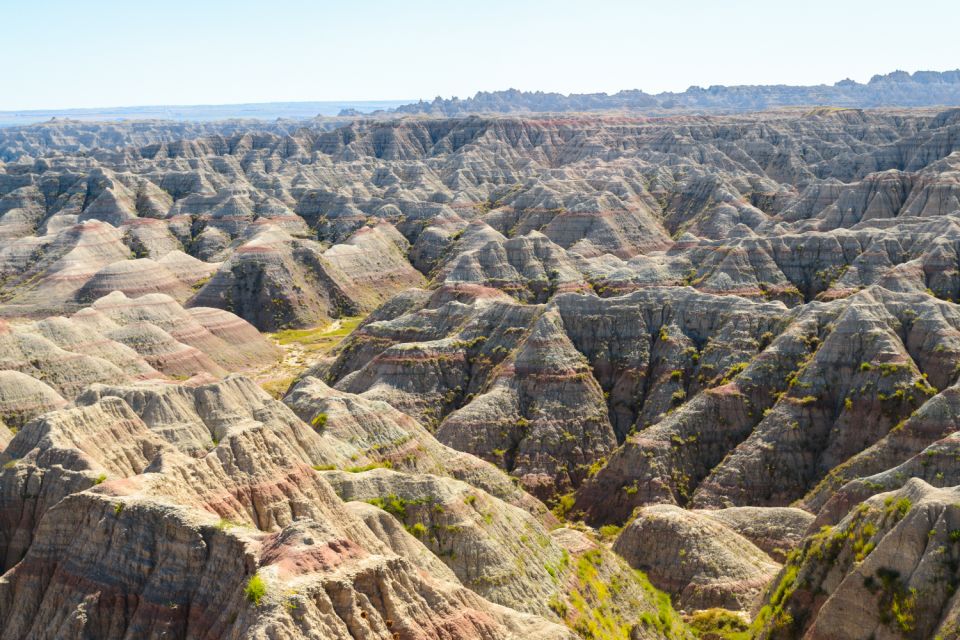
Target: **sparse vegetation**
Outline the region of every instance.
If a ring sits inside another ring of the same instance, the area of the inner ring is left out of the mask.
[[[607,540],[611,540],[617,537],[622,529],[622,527],[614,524],[608,524],[600,527],[598,531],[601,538]]]
[[[259,607],[267,592],[267,587],[265,582],[259,574],[254,574],[248,581],[245,587],[244,592],[246,599],[256,607]]]
[[[751,636],[747,622],[738,613],[719,608],[713,608],[695,612],[690,619],[690,627],[699,638],[713,638],[717,640],[749,640]]]
[[[360,473],[380,468],[390,469],[394,468],[392,462],[388,461],[379,461],[360,466],[351,466],[344,469],[346,471],[350,473]]]
[[[364,316],[345,317],[327,325],[303,329],[288,329],[272,334],[272,338],[281,346],[297,345],[310,354],[325,354],[338,346],[342,339],[354,331],[363,320]]]
[[[328,414],[321,412],[316,415],[311,421],[311,424],[317,432],[322,431],[325,427],[327,423],[328,419]]]
[[[563,520],[569,515],[575,504],[575,497],[573,493],[568,493],[557,497],[552,511],[559,519]]]

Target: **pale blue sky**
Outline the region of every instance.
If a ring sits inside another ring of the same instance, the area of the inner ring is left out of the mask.
[[[860,81],[898,68],[943,70],[960,67],[960,3],[956,0],[917,0],[912,2],[819,0],[794,1],[644,0],[536,1],[479,0],[475,2],[354,0],[348,2],[180,0],[0,0],[0,47],[3,51],[0,110],[16,109],[323,100],[465,97],[478,91],[514,88],[570,93],[638,88],[651,92],[714,84],[831,83],[848,76]]]

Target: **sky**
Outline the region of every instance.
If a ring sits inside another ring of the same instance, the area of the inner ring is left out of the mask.
[[[295,101],[410,99],[472,95],[479,90],[520,89],[576,93],[639,88],[651,93],[718,84],[829,84],[847,77],[863,82],[875,74],[897,70],[946,70],[960,67],[960,42],[956,34],[960,8],[958,0],[846,1],[601,0],[476,0],[472,2],[432,0],[256,1],[234,0],[0,0],[0,41],[3,47],[0,110]]]

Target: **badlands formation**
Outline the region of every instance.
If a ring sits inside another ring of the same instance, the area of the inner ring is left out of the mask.
[[[655,118],[620,112],[478,116],[441,103],[425,115],[264,123],[50,123],[0,131],[0,638],[236,638],[531,639],[958,638],[960,622],[960,109],[862,109],[822,108]]]

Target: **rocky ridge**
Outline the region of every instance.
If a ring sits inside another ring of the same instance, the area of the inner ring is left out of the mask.
[[[635,638],[690,637],[712,618],[756,637],[956,637],[953,492],[957,483],[956,393],[960,362],[959,147],[957,110],[816,110],[650,119],[613,113],[515,117],[359,119],[330,126],[167,129],[91,128],[92,138],[31,143],[55,127],[21,133],[0,167],[0,471],[0,637],[532,637]],[[310,360],[277,401],[244,376],[275,366],[283,343],[257,332],[305,328],[367,315],[331,355]]]

